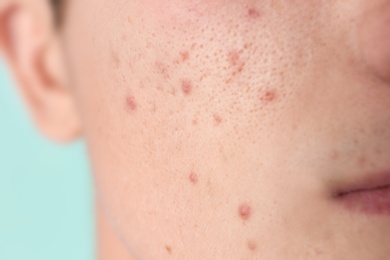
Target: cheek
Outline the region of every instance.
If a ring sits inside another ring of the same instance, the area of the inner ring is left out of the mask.
[[[173,1],[159,2],[159,6],[154,5],[154,13],[161,9],[166,10],[163,14],[154,16],[146,22],[143,16],[124,25],[120,38],[114,40],[111,49],[111,67],[122,80],[120,84],[127,104],[137,103],[144,107],[144,111],[159,112],[155,115],[170,114],[188,114],[188,110],[209,117],[218,125],[228,116],[241,112],[248,112],[253,115],[259,112],[263,113],[285,95],[284,78],[277,74],[290,65],[278,50],[280,46],[275,45],[267,33],[266,23],[263,17],[261,6],[245,4],[232,1],[228,6],[219,2],[191,1],[187,3],[174,5]],[[200,122],[193,117],[190,122]]]

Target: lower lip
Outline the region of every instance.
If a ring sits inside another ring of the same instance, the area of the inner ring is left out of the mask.
[[[367,190],[361,190],[353,191],[341,194],[338,194],[335,198],[341,203],[348,209],[354,211],[364,213],[370,215],[386,215],[390,216],[390,185],[380,188],[373,189]]]

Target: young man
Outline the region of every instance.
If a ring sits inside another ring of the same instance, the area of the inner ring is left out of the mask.
[[[100,259],[377,259],[390,259],[390,2],[386,0],[283,1],[273,0],[116,0],[65,0],[54,5],[46,0],[0,0],[1,48],[13,71],[36,124],[46,136],[59,141],[69,141],[82,135],[87,142],[97,190],[98,250]]]

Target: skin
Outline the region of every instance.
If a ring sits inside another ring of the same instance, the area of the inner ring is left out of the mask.
[[[332,199],[332,192],[344,184],[360,179],[368,173],[390,169],[390,31],[386,22],[390,20],[390,1],[354,0],[340,1],[168,0],[105,1],[101,0],[71,1],[67,6],[64,24],[60,32],[53,25],[51,13],[46,1],[9,1],[3,0],[2,18],[14,20],[15,26],[2,25],[2,48],[12,67],[39,128],[48,136],[61,141],[83,136],[87,143],[96,187],[98,230],[100,259],[386,259],[390,253],[390,219],[386,216],[369,216],[347,210]],[[28,40],[10,41],[8,30]],[[36,53],[44,65],[38,69],[31,60]],[[8,12],[16,2],[21,5],[16,12]],[[23,23],[30,16],[31,28]],[[39,76],[35,83],[30,74]],[[42,38],[36,45],[29,43]]]

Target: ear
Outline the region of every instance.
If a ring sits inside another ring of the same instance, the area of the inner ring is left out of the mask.
[[[39,130],[48,137],[57,141],[64,142],[79,137],[80,133],[80,123],[70,86],[70,81],[65,68],[65,62],[61,46],[60,33],[55,26],[52,11],[47,0],[35,0],[31,1],[23,0],[16,1],[8,0],[2,0],[0,7],[0,47],[9,64],[19,86],[22,95]]]

